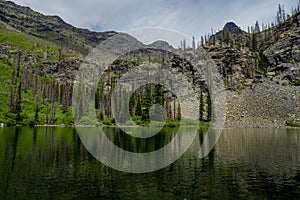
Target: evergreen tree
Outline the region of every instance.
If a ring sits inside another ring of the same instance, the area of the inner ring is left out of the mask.
[[[181,107],[179,102],[178,104],[177,110],[177,114],[176,118],[177,120],[181,120],[182,119],[181,112]]]
[[[153,100],[152,95],[151,85],[146,85],[144,95],[142,102],[142,121],[146,122],[150,120],[149,112],[150,108],[153,104]]]
[[[258,46],[256,38],[256,36],[254,33],[252,36],[252,49],[253,51],[257,51],[258,50]]]
[[[258,21],[256,21],[254,31],[254,33],[260,33],[260,27]]]
[[[155,85],[154,88],[154,95],[153,93],[154,99],[154,103],[157,104],[162,105],[162,107],[164,103],[163,92],[163,87],[160,85]]]
[[[207,95],[207,120],[210,121],[211,121],[212,111],[212,105],[210,92],[208,90]]]
[[[20,79],[18,87],[18,92],[17,92],[18,94],[17,99],[16,106],[17,122],[21,122],[21,110],[22,112],[21,104],[22,98],[21,94],[22,90],[22,82]]]
[[[199,112],[199,120],[202,121],[203,121],[204,106],[203,95],[202,89],[200,92],[200,97]]]
[[[196,45],[194,36],[193,35],[192,42],[192,49],[195,50],[196,49]]]
[[[142,111],[141,100],[139,96],[137,99],[137,104],[135,112],[136,117],[137,116],[142,116]]]

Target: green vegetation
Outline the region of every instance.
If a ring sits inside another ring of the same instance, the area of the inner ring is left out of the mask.
[[[151,124],[153,127],[162,127],[160,126],[169,127],[179,127],[180,125],[180,120],[176,119],[175,120],[171,119],[167,119],[165,122],[155,121],[151,121]],[[144,127],[149,125],[150,123],[150,121],[147,120],[145,121],[142,120],[142,116],[136,116],[132,118],[132,120],[136,125],[140,126],[144,126]],[[130,126],[133,125],[135,125],[130,122],[126,122],[126,125]]]
[[[100,122],[104,125],[112,126],[115,125],[115,119],[111,118],[107,119],[104,120]]]
[[[258,58],[259,68],[258,66],[257,72],[261,73],[259,74],[263,74],[265,75],[267,71],[267,65],[268,67],[267,63],[267,59],[263,54],[262,52],[261,52]]]
[[[64,124],[69,125],[73,124],[72,109],[65,106],[60,102],[51,100],[51,95],[46,93],[42,94],[41,92],[50,87],[55,81],[53,77],[38,77],[28,73],[28,67],[24,60],[30,58],[35,61],[34,65],[39,65],[46,61],[57,61],[59,58],[61,50],[56,46],[50,42],[16,31],[5,29],[1,26],[0,31],[0,41],[3,50],[0,55],[0,122],[9,125],[28,125],[32,126],[38,124]],[[31,67],[32,63],[28,66]]]
[[[49,54],[53,54],[58,55],[59,48],[50,42],[37,38],[31,36],[23,33],[5,29],[0,28],[0,43],[3,44],[8,44],[13,46],[17,49],[25,51],[30,51],[35,55],[42,55],[43,52],[48,52]]]
[[[299,79],[295,81],[294,84],[296,86],[300,86],[300,79]]]
[[[210,127],[211,123],[209,122],[199,122],[199,128],[202,129],[208,129]]]
[[[291,121],[287,121],[286,124],[286,126],[293,127],[300,127],[300,123],[295,122]]]

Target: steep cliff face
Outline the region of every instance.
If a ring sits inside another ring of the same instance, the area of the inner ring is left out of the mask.
[[[224,78],[225,85],[228,89],[227,108],[227,126],[248,126],[252,127],[273,126],[285,126],[286,121],[300,122],[300,108],[299,104],[300,96],[299,82],[300,76],[300,14],[291,17],[286,21],[276,26],[262,32],[248,34],[244,32],[238,31],[237,26],[230,23],[230,29],[226,23],[223,30],[210,38],[210,41],[203,46],[209,53],[211,57],[217,65]]]
[[[225,25],[223,29],[214,35],[210,37],[208,43],[204,44],[203,48],[207,50],[213,61],[215,62],[219,69],[219,72],[223,75],[224,81],[225,86],[229,89],[234,90],[240,90],[254,83],[255,81],[257,65],[257,53],[251,50],[249,46],[248,46],[250,39],[247,33],[243,31],[233,22],[230,22]]]
[[[225,86],[230,89],[238,89],[252,84],[255,77],[255,71],[256,61],[255,63],[256,55],[247,49],[232,48],[228,46],[218,47],[212,47],[208,49],[209,54],[213,60],[219,68],[219,72],[223,75]]]
[[[296,15],[291,18],[284,23],[275,28],[274,33],[274,38],[272,38],[271,43],[268,42],[263,52],[266,59],[266,67],[269,74],[270,79],[278,83],[283,84],[292,84],[299,80],[300,76],[300,23],[300,15]]]
[[[209,53],[220,69],[219,69],[228,85],[228,88],[232,89],[237,88],[241,89],[246,86],[248,86],[252,83],[256,83],[255,77],[265,77],[274,82],[281,85],[293,85],[299,80],[300,72],[300,67],[299,63],[300,59],[300,15],[298,14],[291,17],[286,21],[276,26],[258,33],[246,33],[238,28],[238,26],[232,23],[227,23],[221,32],[219,32],[212,36],[207,44],[204,44],[204,47]]]

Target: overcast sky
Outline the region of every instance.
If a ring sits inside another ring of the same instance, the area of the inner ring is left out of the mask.
[[[129,29],[145,27],[156,27],[172,29],[183,33],[187,35],[199,38],[202,34],[210,32],[211,28],[217,30],[222,28],[226,22],[233,21],[247,31],[247,26],[253,25],[257,19],[260,23],[266,23],[274,21],[279,3],[284,4],[287,13],[290,13],[292,6],[296,5],[297,0],[53,0],[49,1],[39,0],[12,0],[17,4],[29,6],[34,10],[50,15],[57,15],[63,18],[67,22],[77,27],[86,28],[97,31],[105,31],[109,30],[124,31]]]

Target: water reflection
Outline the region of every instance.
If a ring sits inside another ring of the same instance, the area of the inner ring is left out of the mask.
[[[146,139],[144,138],[138,138],[129,136],[118,129],[113,129],[104,135],[101,128],[77,127],[78,134],[87,150],[98,160],[105,164],[105,165],[123,172],[138,173],[152,172],[163,168],[171,164],[183,155],[182,154],[190,147],[197,134],[197,128],[192,126],[193,127],[182,127],[178,128],[176,133],[171,129],[166,128],[157,135]],[[131,152],[128,151],[128,147],[132,147]],[[163,146],[160,144],[166,144]],[[107,136],[108,133],[109,139]]]
[[[103,165],[93,158],[84,148],[74,129],[68,128],[41,127],[36,128],[17,127],[0,129],[0,199],[125,199],[243,199],[299,199],[300,195],[300,129],[241,129],[225,130],[216,146],[209,156],[202,159],[197,159],[199,147],[203,140],[203,135],[199,133],[190,149],[178,160],[174,164],[155,172],[143,174],[131,174],[119,172]],[[155,149],[168,143],[175,133],[171,130],[165,132],[171,136],[163,135],[148,144],[139,144],[139,147],[130,147],[130,144],[138,146],[134,141],[113,140],[122,147],[131,148],[135,151]]]

